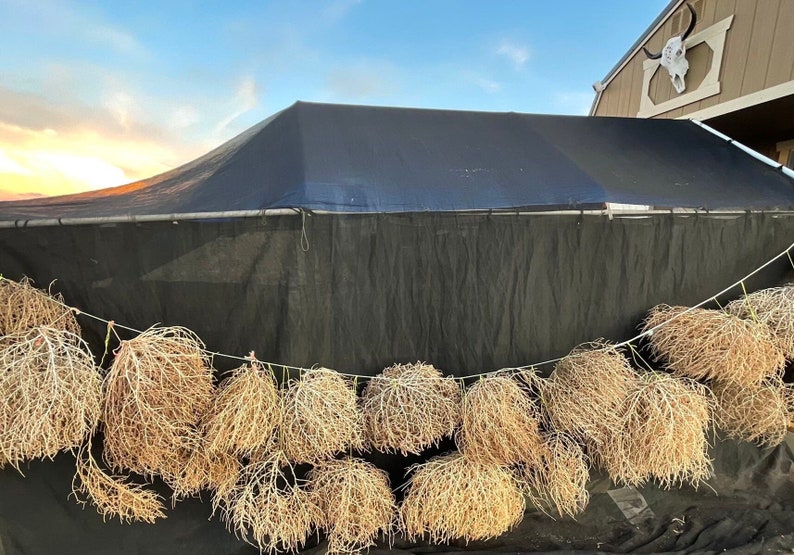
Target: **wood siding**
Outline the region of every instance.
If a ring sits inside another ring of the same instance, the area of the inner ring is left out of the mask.
[[[698,22],[693,32],[698,32],[734,14],[734,19],[726,37],[725,48],[720,76],[720,93],[655,116],[662,118],[678,117],[759,91],[794,79],[794,0],[702,0],[699,4]],[[636,117],[639,112],[645,55],[640,49],[615,76],[602,93],[594,115]],[[682,4],[644,44],[652,51],[660,51],[670,37],[681,32],[689,21],[687,9]],[[688,92],[695,91],[699,76],[704,74],[711,59],[710,49],[702,43],[689,54],[690,70],[686,77]],[[667,72],[660,66],[650,84],[649,95],[655,104],[677,97]],[[675,15],[685,9],[681,16]]]

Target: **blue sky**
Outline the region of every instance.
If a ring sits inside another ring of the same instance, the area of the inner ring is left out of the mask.
[[[468,1],[317,0],[298,2],[119,2],[36,0],[0,0],[0,192],[49,194],[115,185],[163,171],[192,159],[297,100],[474,110],[585,114],[593,98],[591,83],[601,79],[664,7],[668,0]]]

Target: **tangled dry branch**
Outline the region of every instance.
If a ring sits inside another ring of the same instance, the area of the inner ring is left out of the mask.
[[[543,381],[540,387],[541,400],[553,428],[559,431],[566,432],[581,441],[588,441],[597,446],[608,440],[619,425],[619,410],[637,379],[637,375],[624,355],[612,346],[599,342],[577,347],[557,364],[548,379]]]
[[[786,436],[788,427],[794,414],[790,408],[791,389],[778,378],[771,378],[759,385],[746,387],[734,384],[714,381],[711,386],[717,401],[716,417],[717,425],[730,437],[756,443],[762,446],[772,447],[783,442]]]

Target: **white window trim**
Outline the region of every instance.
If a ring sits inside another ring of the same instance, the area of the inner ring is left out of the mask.
[[[720,84],[719,77],[722,64],[726,35],[731,26],[734,14],[717,23],[690,36],[685,43],[688,50],[702,43],[706,43],[713,52],[710,67],[703,80],[697,89],[656,105],[650,97],[650,83],[657,70],[661,67],[660,60],[647,59],[643,63],[643,81],[641,90],[640,107],[636,117],[648,118],[692,103],[720,93]]]

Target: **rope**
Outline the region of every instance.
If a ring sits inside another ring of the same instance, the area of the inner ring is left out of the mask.
[[[627,340],[610,346],[615,349],[628,346],[634,352],[633,343],[643,338],[651,336],[654,332],[686,314],[705,305],[710,302],[718,302],[717,298],[740,285],[745,292],[744,282],[775,262],[782,257],[787,256],[794,269],[794,264],[790,252],[794,247],[793,242],[784,250],[739,280],[697,304],[673,316],[669,319]],[[461,380],[467,380],[507,373],[529,370],[561,361],[565,356],[520,366],[502,368],[497,370],[456,377]],[[206,350],[206,354],[244,362],[257,362],[267,366],[281,368],[283,373],[292,370],[302,375],[308,368],[257,360],[252,353],[246,357]],[[108,338],[106,338],[106,348],[111,329],[121,328],[137,334],[143,333],[143,331],[111,321],[68,305],[56,299],[51,297],[52,301],[67,309],[74,311],[78,315],[82,315],[100,321],[108,326]],[[356,379],[368,380],[373,379],[389,379],[382,376],[374,376],[341,372],[336,371],[339,375]],[[429,377],[420,379],[434,380],[447,378],[434,378]],[[0,282],[7,279],[0,273]]]

